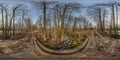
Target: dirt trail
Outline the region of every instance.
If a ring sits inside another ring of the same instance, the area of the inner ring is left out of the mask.
[[[10,55],[11,57],[20,58],[35,58],[35,57],[32,52],[33,49],[32,44],[33,43],[27,43],[28,49],[25,50],[25,51],[18,53]]]
[[[27,37],[30,41],[29,42],[25,42],[27,46],[27,48],[25,50],[18,53],[7,55],[5,55],[5,57],[12,58],[36,58],[35,54],[33,53],[33,49],[34,47],[33,46],[32,37],[29,38]],[[26,37],[24,38],[23,39],[23,40],[27,38]]]

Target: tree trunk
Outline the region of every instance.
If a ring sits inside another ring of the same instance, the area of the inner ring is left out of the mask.
[[[74,33],[76,29],[76,24],[77,20],[75,18],[73,26],[73,31],[72,32]]]
[[[100,30],[103,31],[103,27],[102,24],[103,26],[102,21],[101,10],[99,7],[99,18]]]
[[[2,17],[2,29],[3,35],[3,39],[5,39],[5,35],[4,26],[4,18],[3,14],[4,16],[3,9],[1,7]]]
[[[7,15],[7,11],[4,7],[5,11],[5,16],[6,20],[5,25],[5,37],[7,33],[8,35],[8,19]]]
[[[54,32],[53,37],[54,42],[57,38],[57,34],[56,31],[57,33],[56,28],[56,13],[54,13],[54,30],[53,34]]]
[[[63,11],[62,17],[62,21],[61,30],[62,28],[61,33],[61,41],[63,41],[65,36],[64,27],[64,22],[66,10],[67,6],[65,4]]]
[[[13,35],[15,35],[15,9],[13,12]]]
[[[119,25],[118,18],[118,6],[116,4],[116,33],[118,36],[118,23]]]
[[[44,31],[44,40],[46,40],[46,4],[47,3],[43,2],[43,12],[44,10],[43,15],[44,13],[43,19],[44,17],[44,23],[43,21],[44,25],[43,29]]]

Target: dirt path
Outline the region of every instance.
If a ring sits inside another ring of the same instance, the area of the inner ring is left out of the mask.
[[[13,54],[9,55],[5,55],[5,57],[12,58],[36,58],[35,54],[33,52],[33,48],[34,48],[32,44],[33,44],[32,41],[32,36],[30,39],[30,42],[25,42],[27,46],[27,48],[25,50],[18,53]],[[27,38],[23,38],[23,40],[25,39]],[[3,55],[0,56],[1,58],[2,56]]]
[[[34,54],[32,52],[33,46],[32,48],[32,43],[27,43],[28,49],[25,50],[25,51],[18,53],[10,55],[11,57],[20,58],[35,58]]]

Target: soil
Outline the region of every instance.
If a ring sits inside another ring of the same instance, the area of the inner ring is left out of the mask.
[[[33,42],[35,37],[33,36],[31,37],[30,42],[26,42],[26,44],[28,47],[28,49],[26,49],[23,51],[15,54],[5,55],[0,54],[0,60],[17,60],[15,59],[22,60],[41,60],[39,59],[44,60],[54,60],[52,59],[57,60],[68,60],[66,59],[71,60],[119,60],[120,58],[120,46],[119,48],[120,44],[120,40],[114,41],[116,40],[109,40],[109,38],[101,38],[101,39],[98,37],[95,38],[94,35],[92,35],[86,47],[82,51],[75,54],[68,56],[70,57],[66,56],[63,56],[62,58],[58,56],[57,57],[54,55],[47,55],[47,56],[43,54],[43,55],[38,56],[33,52],[34,46],[33,47],[32,43],[33,45],[32,40]],[[42,49],[41,52],[43,52]]]

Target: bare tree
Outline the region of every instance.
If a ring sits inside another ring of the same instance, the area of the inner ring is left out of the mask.
[[[16,13],[16,9],[22,5],[17,5],[17,6],[13,8],[13,18],[12,16],[13,22],[13,35],[15,35],[15,18],[16,14],[14,13]]]
[[[26,31],[31,32],[32,30],[32,20],[29,18],[25,19],[25,21]]]
[[[100,31],[104,31],[105,29],[105,19],[107,15],[107,11],[104,7],[98,6],[93,6],[93,7],[88,9],[88,14],[93,18],[96,23],[98,27],[99,29],[100,27]]]
[[[4,23],[3,12],[3,8],[1,8],[2,16],[2,26],[3,38],[5,34],[4,27]]]

